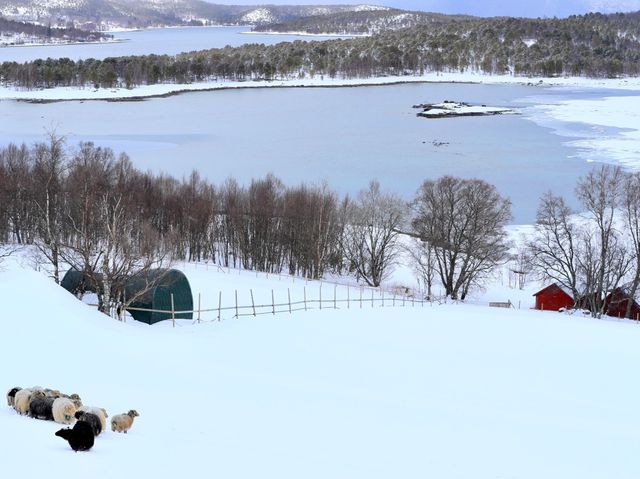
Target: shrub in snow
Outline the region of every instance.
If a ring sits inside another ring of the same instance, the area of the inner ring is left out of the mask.
[[[13,387],[15,388],[10,389],[7,394],[7,402],[8,406],[13,407],[15,403],[15,394],[23,388],[17,387]]]
[[[71,424],[74,418],[77,408],[73,401],[68,398],[63,397],[54,399],[53,408],[53,417],[54,421],[64,424]]]
[[[85,422],[91,426],[94,436],[98,436],[102,431],[102,422],[100,418],[95,414],[89,412],[81,411],[77,411],[75,414],[75,418],[79,421]]]
[[[85,451],[91,449],[94,444],[94,434],[90,425],[86,422],[78,420],[72,429],[68,428],[61,429],[55,433],[56,436],[61,437],[68,441],[71,448],[75,451]]]
[[[135,417],[139,416],[138,412],[134,410],[130,410],[127,414],[120,414],[113,417],[111,421],[111,425],[112,431],[117,432],[122,432],[126,433],[132,426]]]

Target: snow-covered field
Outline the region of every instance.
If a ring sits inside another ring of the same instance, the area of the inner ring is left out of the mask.
[[[53,435],[60,425],[19,416],[7,406],[0,407],[2,476],[93,477],[177,477],[206,474],[229,478],[379,478],[400,477],[475,478],[640,478],[637,444],[640,439],[640,387],[636,379],[640,352],[640,324],[623,321],[601,321],[559,314],[460,305],[326,310],[200,323],[181,321],[175,329],[167,322],[150,327],[133,321],[121,323],[101,315],[38,273],[9,258],[0,271],[0,301],[5,312],[0,341],[2,387],[42,385],[80,394],[86,404],[104,407],[113,415],[134,408],[141,414],[127,436],[106,431],[88,453],[73,453],[64,441]],[[193,288],[230,293],[235,288],[251,289],[262,297],[286,287],[280,277],[228,272],[194,265],[188,272]]]

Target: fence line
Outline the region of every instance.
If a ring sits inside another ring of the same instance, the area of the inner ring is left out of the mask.
[[[362,293],[364,288],[360,288],[360,299],[351,298],[350,288],[347,288],[347,298],[337,298],[337,286],[334,286],[334,293],[333,298],[323,298],[321,288],[316,299],[307,298],[306,286],[303,290],[303,299],[291,301],[291,291],[287,287],[287,302],[275,302],[275,291],[271,289],[271,303],[256,304],[252,289],[249,289],[251,304],[240,304],[238,300],[238,290],[234,290],[234,295],[231,305],[222,306],[222,290],[218,294],[218,307],[201,308],[201,293],[198,294],[198,308],[191,310],[175,310],[173,294],[171,297],[171,309],[155,309],[130,306],[125,309],[129,312],[134,311],[164,314],[168,315],[174,326],[179,315],[189,314],[193,315],[193,323],[210,322],[243,317],[283,314],[304,311],[333,309],[337,310],[345,306],[348,310],[353,302],[359,303],[360,309],[365,304],[373,308],[378,307],[395,307],[400,308],[408,306],[425,306],[425,298],[414,298],[403,295],[401,303],[397,302],[395,292],[391,306],[388,296],[385,303],[384,291],[376,298],[372,289],[370,299],[364,300]],[[431,304],[435,301],[440,304],[444,298],[433,298],[426,301],[427,304]],[[213,319],[206,319],[202,317],[207,313],[214,313]],[[232,312],[232,316],[223,317],[225,312]]]
[[[304,311],[330,309],[339,309],[344,306],[349,309],[352,303],[360,309],[364,307],[400,307],[433,305],[433,301],[439,304],[447,301],[445,297],[434,296],[425,299],[423,290],[417,291],[417,299],[412,295],[407,295],[411,290],[403,286],[386,289],[365,285],[356,285],[335,280],[316,280],[284,273],[271,273],[245,270],[213,263],[189,262],[194,268],[205,267],[229,274],[248,274],[263,275],[267,278],[277,275],[279,279],[301,284],[303,300],[292,300],[292,292],[288,287],[286,302],[276,302],[274,289],[271,293],[271,303],[256,304],[253,289],[248,288],[251,304],[241,304],[238,297],[239,291],[234,289],[232,300],[223,305],[222,291],[218,291],[218,305],[203,307],[202,295],[198,292],[197,305],[193,310],[177,310],[172,300],[171,309],[155,309],[129,306],[125,310],[163,314],[168,315],[174,326],[178,315],[193,314],[193,322],[209,322],[251,316],[255,317],[268,314],[272,315]],[[317,281],[319,285],[316,299],[311,298],[306,286]],[[333,298],[327,298],[328,294],[323,294],[323,288],[327,283],[333,285]],[[338,286],[346,288],[346,298],[339,299],[337,294]],[[351,288],[359,289],[359,295],[351,295]],[[370,298],[365,297],[366,290],[370,290]]]

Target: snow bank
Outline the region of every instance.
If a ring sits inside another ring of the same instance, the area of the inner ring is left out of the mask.
[[[54,433],[60,425],[19,416],[6,406],[0,407],[2,470],[9,478],[28,469],[30,476],[111,478],[115,467],[129,477],[192,475],[207,469],[228,478],[426,477],[451,478],[636,478],[640,476],[637,448],[640,414],[636,365],[640,359],[640,326],[626,321],[598,321],[559,314],[454,305],[412,308],[343,309],[244,319],[194,325],[184,320],[175,330],[165,323],[151,327],[134,322],[120,323],[100,315],[36,272],[23,270],[8,260],[0,277],[0,302],[3,306],[0,375],[5,388],[38,384],[80,393],[87,404],[105,406],[111,415],[135,408],[142,414],[127,436],[105,431],[90,452],[74,454]],[[209,270],[209,289],[228,289],[225,274]],[[199,394],[182,415],[174,413],[182,396]],[[13,360],[31,350],[25,362]]]
[[[535,105],[531,119],[541,124],[554,127],[559,134],[574,137],[567,143],[573,147],[578,148],[580,156],[590,161],[601,161],[617,163],[634,170],[640,169],[640,96],[622,96],[593,99],[567,100],[549,104],[549,98],[545,96],[545,104]],[[560,127],[564,123],[580,123],[589,125],[588,130],[577,135],[576,132],[559,129],[554,123],[560,122]],[[575,139],[578,135],[583,135],[583,138]]]

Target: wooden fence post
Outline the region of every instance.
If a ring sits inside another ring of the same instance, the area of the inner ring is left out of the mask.
[[[218,314],[217,318],[219,322],[221,319],[221,291],[219,291],[219,299],[218,310]]]
[[[235,317],[238,318],[239,318],[238,307],[238,299],[237,290],[235,290],[235,309],[236,313]]]
[[[172,318],[173,328],[175,328],[175,310],[174,301],[174,297],[173,292],[170,296],[171,300]]]
[[[334,284],[334,309],[337,309],[336,294],[337,288],[337,284]]]
[[[291,301],[290,290],[291,289],[287,288],[288,296],[288,303],[289,311],[290,315],[292,313],[291,306]]]
[[[375,290],[371,289],[371,305],[373,309],[374,306],[374,291]]]
[[[362,302],[363,290],[361,285],[360,287],[360,298],[359,296],[360,309],[362,309]]]
[[[198,313],[197,322],[200,323],[201,319],[201,293],[198,293]]]
[[[306,286],[303,287],[304,301],[304,308],[305,312],[307,311],[307,307],[306,290]]]
[[[274,295],[274,291],[272,288],[271,292],[272,298],[272,314],[275,315],[275,304]]]
[[[385,290],[381,289],[381,306],[384,307],[384,291]]]
[[[351,286],[347,285],[347,308],[350,309],[350,287]]]
[[[255,318],[256,314],[254,299],[253,293],[251,288],[250,290],[251,299],[252,303],[253,315]]]
[[[320,283],[319,294],[319,309],[322,310],[322,282]]]

